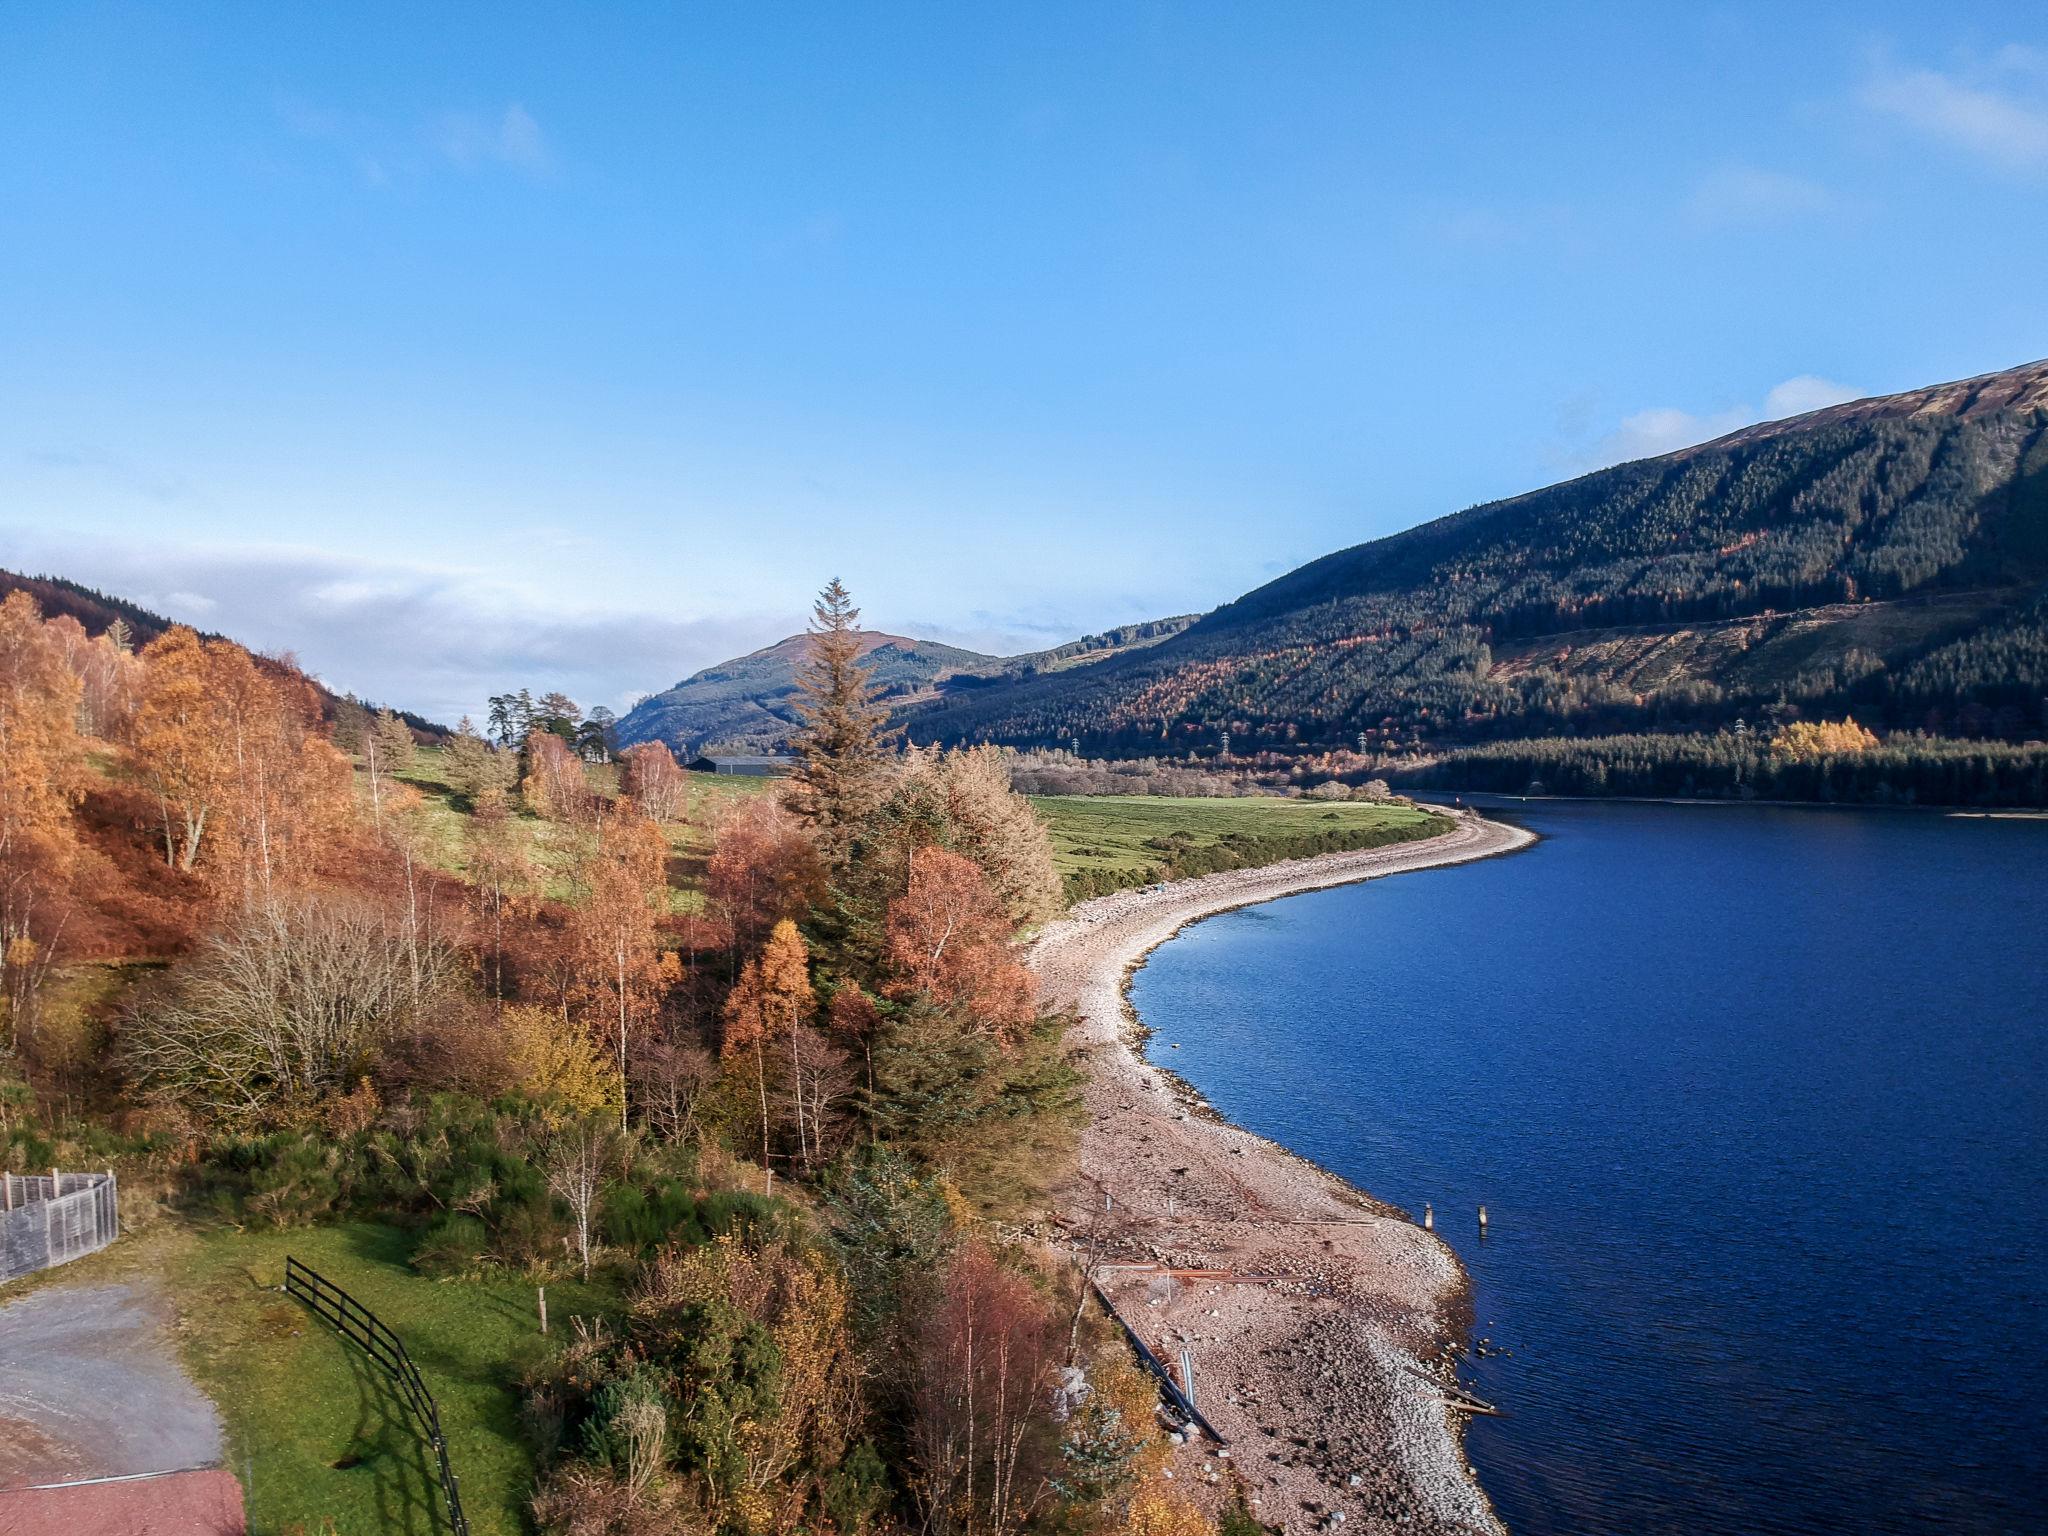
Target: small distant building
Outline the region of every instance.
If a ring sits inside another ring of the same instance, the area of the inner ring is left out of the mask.
[[[730,775],[768,777],[785,775],[795,767],[796,757],[785,754],[733,755],[701,755],[687,764],[691,771]]]

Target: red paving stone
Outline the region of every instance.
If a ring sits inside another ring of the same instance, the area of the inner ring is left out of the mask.
[[[224,1470],[199,1470],[118,1482],[78,1484],[50,1489],[0,1489],[0,1536],[247,1536],[242,1491],[236,1477]]]

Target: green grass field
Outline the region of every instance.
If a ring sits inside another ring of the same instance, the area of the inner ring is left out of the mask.
[[[670,872],[674,911],[694,911],[699,904],[698,882],[712,846],[712,828],[724,806],[736,798],[762,791],[772,780],[689,772],[689,803],[685,819],[665,829],[671,852]],[[469,814],[466,806],[445,781],[441,749],[417,748],[412,767],[395,776],[419,790],[425,798],[429,836],[428,856],[435,866],[456,874],[464,873],[463,826]],[[521,810],[514,820],[527,844],[527,852],[541,876],[543,893],[553,900],[570,896],[567,872],[575,852],[571,835],[564,829]],[[607,796],[617,791],[616,765],[585,765],[592,786]],[[357,766],[358,793],[368,802],[367,778]]]
[[[1033,799],[1052,836],[1056,864],[1070,900],[1213,871],[1248,867],[1327,852],[1356,850],[1430,835],[1441,828],[1438,818],[1404,805],[1316,802],[1275,797],[1183,798],[1136,796],[1058,796]],[[687,818],[668,829],[673,910],[691,912],[701,904],[699,885],[720,811],[735,799],[768,791],[775,780],[691,773]],[[462,828],[468,809],[444,782],[441,751],[421,747],[410,770],[399,776],[427,796],[431,860],[454,874],[463,871]],[[575,850],[567,830],[522,812],[516,819],[547,895],[558,900],[570,895],[566,875]],[[594,786],[609,794],[617,788],[615,767],[592,765],[588,769]]]
[[[224,1415],[232,1471],[244,1478],[251,1533],[356,1536],[444,1532],[435,1462],[393,1386],[365,1355],[299,1302],[279,1292],[288,1253],[353,1294],[401,1337],[435,1398],[469,1519],[477,1536],[514,1536],[525,1531],[535,1468],[518,1420],[516,1378],[523,1364],[541,1351],[534,1285],[520,1279],[436,1281],[410,1269],[411,1235],[379,1224],[351,1223],[289,1230],[212,1233],[182,1243],[167,1268],[179,1305],[186,1362]],[[603,1315],[616,1309],[616,1295],[601,1285],[567,1283],[548,1287],[551,1332],[560,1335],[575,1315]]]
[[[1407,805],[1320,802],[1269,797],[1224,799],[1124,796],[1058,796],[1033,799],[1052,836],[1056,865],[1071,900],[1165,880],[1265,864],[1330,852],[1363,849],[1435,835],[1446,824],[1443,818]]]

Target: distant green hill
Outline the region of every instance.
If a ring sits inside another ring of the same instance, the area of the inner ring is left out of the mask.
[[[1460,513],[1319,559],[1223,607],[1162,644],[1072,672],[1023,676],[918,701],[903,716],[917,738],[1060,745],[1078,735],[1085,751],[1109,755],[1214,753],[1227,730],[1233,751],[1351,746],[1408,753],[1530,737],[1713,731],[1770,713],[1854,714],[1872,727],[2018,739],[2048,730],[2048,362],[1976,379],[1829,408]]]
[[[762,750],[785,746],[796,723],[797,677],[806,654],[807,636],[795,635],[755,653],[707,668],[636,704],[618,723],[621,744],[661,739],[679,750],[696,752],[715,747]],[[877,631],[865,634],[864,655],[881,696],[899,713],[945,694],[1090,664],[1119,652],[1158,643],[1195,621],[1188,616],[1126,626],[1039,652],[1005,658]]]

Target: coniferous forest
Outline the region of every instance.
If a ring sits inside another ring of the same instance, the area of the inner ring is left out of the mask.
[[[1857,775],[1845,799],[1881,782],[1898,799],[1954,794],[2004,803],[2012,784],[2039,784],[2038,761],[2018,744],[2048,736],[2048,413],[2040,402],[2048,367],[2037,365],[1964,385],[1822,412],[1484,506],[1318,560],[1226,606],[1160,646],[1076,671],[947,694],[905,716],[913,737],[1066,746],[1104,757],[1346,749],[1398,772],[1404,759],[1432,782],[1516,777],[1519,763],[1607,762],[1608,771],[1549,775],[1582,786],[1615,783],[1616,764],[1585,738],[1723,737],[1727,743],[1632,747],[1630,759],[1673,765],[1622,776],[1667,790],[1798,792],[1802,779],[1736,769],[1746,732],[1764,736],[1784,720],[1855,718],[1891,744],[1889,767]],[[1975,750],[1928,745],[1954,739],[2005,743],[2019,751]]]

